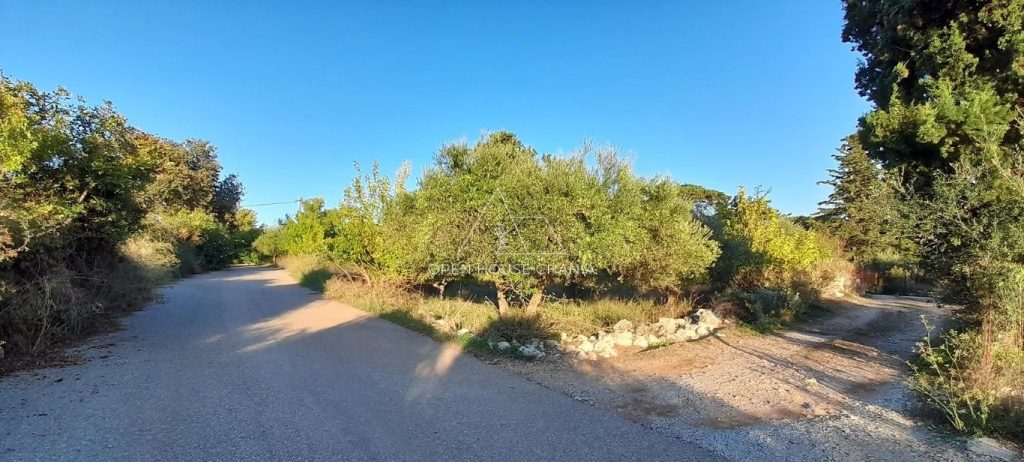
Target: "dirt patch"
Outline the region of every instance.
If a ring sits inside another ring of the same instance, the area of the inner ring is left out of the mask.
[[[794,460],[897,458],[912,460],[963,460],[969,458],[961,444],[926,429],[916,418],[921,403],[905,388],[906,362],[915,344],[925,333],[920,317],[936,322],[947,313],[927,300],[915,298],[880,297],[843,299],[829,302],[830,315],[773,335],[755,335],[732,328],[705,340],[646,351],[621,351],[619,357],[600,361],[579,361],[562,357],[524,365],[504,359],[496,363],[581,401],[618,412],[626,418],[694,442],[731,457]]]

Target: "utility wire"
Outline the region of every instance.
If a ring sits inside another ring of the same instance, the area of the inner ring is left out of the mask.
[[[297,203],[302,201],[302,199],[295,200],[279,202],[266,203],[256,204],[244,204],[239,207],[247,208],[265,206],[286,204]]]

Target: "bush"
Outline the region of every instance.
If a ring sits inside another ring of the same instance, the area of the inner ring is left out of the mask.
[[[551,322],[545,317],[539,314],[534,314],[518,312],[514,312],[501,316],[495,317],[483,332],[483,337],[491,339],[502,339],[524,343],[534,339],[552,339],[557,337],[557,332]]]
[[[158,284],[170,282],[179,275],[181,262],[177,256],[173,245],[168,242],[160,242],[144,236],[137,235],[130,238],[120,246],[120,253],[139,267],[150,281]]]
[[[722,257],[716,262],[713,272],[717,284],[744,287],[773,286],[786,287],[802,281],[806,282],[817,266],[835,257],[836,250],[819,234],[803,228],[771,207],[766,197],[762,195],[750,197],[741,189],[730,204],[719,209],[713,224],[723,249]]]
[[[101,314],[121,312],[142,307],[152,296],[150,277],[139,265],[123,260],[113,253],[92,256],[87,260],[80,257],[55,258],[41,255],[32,260],[22,259],[24,275],[3,274],[0,280],[0,339],[11,354],[37,354],[55,344],[87,332],[94,328]]]
[[[740,309],[739,313],[742,320],[760,331],[769,331],[773,330],[783,323],[790,323],[806,311],[809,305],[797,290],[787,289],[754,288],[745,290],[735,290],[727,294],[726,298],[732,300]]]
[[[1015,346],[985,338],[985,334],[977,331],[949,331],[933,342],[931,325],[925,324],[929,335],[916,346],[917,360],[911,364],[912,372],[908,385],[939,409],[955,430],[966,433],[996,433],[1024,441],[1024,403],[1024,354]]]

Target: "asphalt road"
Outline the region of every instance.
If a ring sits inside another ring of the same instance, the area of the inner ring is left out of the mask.
[[[238,268],[187,279],[162,290],[164,301],[126,318],[123,331],[95,338],[80,349],[89,360],[81,365],[23,373],[0,379],[0,460],[148,460],[503,460],[528,461],[556,460],[711,460],[715,457],[699,447],[661,434],[488,365],[461,352],[337,302],[326,301],[296,284],[278,269]]]

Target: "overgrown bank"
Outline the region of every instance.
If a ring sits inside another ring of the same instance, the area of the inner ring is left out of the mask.
[[[258,233],[252,211],[238,209],[243,187],[235,175],[222,176],[215,148],[205,141],[172,142],[134,128],[109,104],[91,108],[62,89],[44,93],[30,84],[0,77],[0,346],[7,357],[34,355],[95,328],[97,323],[115,314],[141,307],[152,298],[154,286],[184,275],[221,268],[251,252],[251,243]]]

